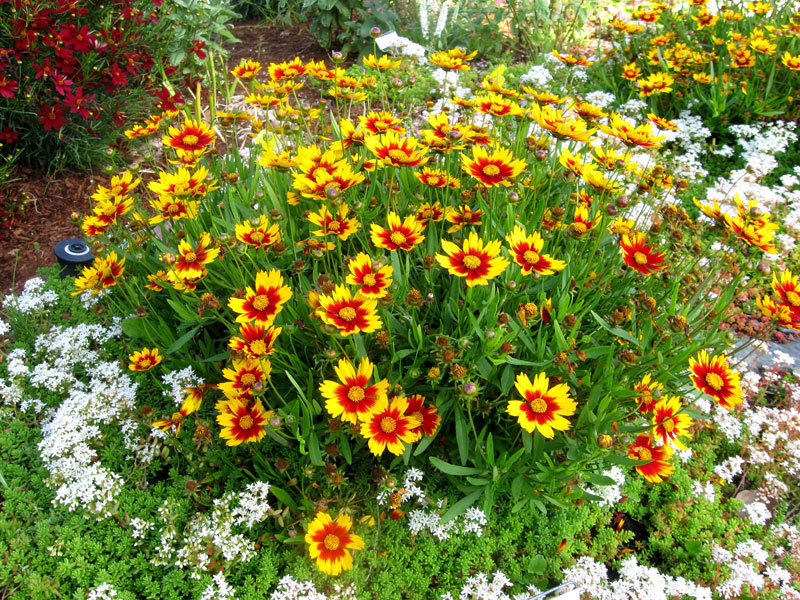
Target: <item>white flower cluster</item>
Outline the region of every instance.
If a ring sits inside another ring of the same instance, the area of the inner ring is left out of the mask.
[[[176,517],[172,503],[168,500],[163,504],[159,512],[161,526],[159,543],[155,557],[150,561],[157,566],[171,566],[190,569],[190,577],[199,579],[202,572],[209,569],[212,560],[207,549],[211,546],[228,563],[250,561],[255,555],[255,543],[246,536],[234,531],[234,527],[243,526],[250,529],[257,523],[266,519],[270,511],[266,498],[270,485],[265,482],[250,483],[242,492],[230,492],[215,500],[212,509],[204,513],[197,513],[180,532],[175,524]],[[132,537],[141,539],[148,528],[141,526],[132,532]]]
[[[87,600],[113,600],[117,598],[118,592],[113,585],[107,583],[103,583],[88,591]]]
[[[23,288],[23,292],[19,295],[9,294],[3,299],[2,304],[4,309],[18,311],[25,315],[34,314],[41,314],[58,301],[58,295],[54,290],[45,289],[45,281],[39,277],[35,277],[26,281]]]
[[[670,141],[675,141],[677,150],[669,156],[669,160],[675,164],[675,176],[685,178],[691,181],[702,180],[708,173],[703,164],[707,151],[706,141],[711,135],[710,130],[704,126],[701,117],[691,114],[689,110],[684,110],[674,122],[678,126],[678,130],[672,133]]]
[[[419,469],[411,468],[405,474],[401,488],[386,489],[379,493],[376,499],[380,507],[389,504],[390,500],[399,498],[399,503],[394,506],[415,505],[407,514],[409,530],[414,535],[426,530],[441,541],[446,540],[455,535],[472,533],[480,537],[488,521],[484,512],[480,508],[471,507],[459,516],[445,523],[441,522],[444,509],[444,500],[435,500],[428,497],[420,485],[424,475]]]
[[[595,486],[586,491],[603,499],[597,502],[601,506],[614,506],[622,499],[622,487],[624,486],[626,479],[624,472],[620,466],[614,466],[602,473],[603,476],[614,480],[614,485]]]
[[[163,393],[166,398],[171,399],[176,406],[180,407],[185,398],[186,394],[182,389],[188,387],[196,387],[204,382],[203,378],[198,377],[190,365],[178,371],[172,371],[165,373],[162,377],[162,381],[166,388]]]
[[[716,591],[722,598],[728,599],[740,596],[745,586],[749,586],[754,592],[758,592],[765,586],[766,578],[761,572],[763,568],[769,559],[769,555],[760,544],[752,540],[748,540],[738,544],[733,553],[717,545],[712,546],[712,560],[728,568],[729,576],[717,586]]]
[[[200,597],[200,600],[236,600],[236,590],[227,582],[223,572],[219,571],[212,579],[212,582],[207,586]]]
[[[458,595],[458,600],[526,600],[532,596],[542,593],[539,589],[532,585],[528,586],[525,593],[510,596],[503,590],[513,586],[512,581],[503,573],[498,571],[493,574],[491,581],[487,574],[480,573],[467,578]],[[441,600],[454,600],[452,593],[448,592],[440,595]]]
[[[278,583],[277,587],[270,596],[270,600],[356,600],[356,595],[353,585],[343,586],[336,584],[333,585],[332,595],[327,595],[318,591],[312,581],[301,581],[296,579],[290,575],[285,575]]]
[[[696,497],[701,497],[710,503],[714,503],[716,499],[716,491],[714,485],[711,481],[708,481],[704,484],[698,481],[694,481],[691,486],[692,495]]]
[[[580,557],[575,566],[563,571],[564,580],[575,582],[582,594],[587,594],[594,600],[661,600],[691,598],[698,600],[712,600],[712,591],[680,577],[673,577],[661,574],[657,569],[639,564],[635,556],[631,556],[620,564],[618,579],[610,582],[606,566],[591,557]]]
[[[714,467],[714,473],[727,483],[731,483],[735,477],[741,474],[743,466],[745,463],[744,459],[740,456],[732,456],[727,459],[718,465]]]

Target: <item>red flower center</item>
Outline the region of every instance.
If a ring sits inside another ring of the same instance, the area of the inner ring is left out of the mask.
[[[327,550],[332,551],[337,549],[340,545],[340,539],[337,535],[329,534],[324,537],[323,544]]]
[[[249,430],[254,424],[253,418],[249,415],[245,415],[238,419],[238,423],[239,427],[243,430]]]
[[[357,314],[354,308],[350,307],[351,306],[347,306],[338,311],[338,316],[345,321],[349,322],[354,320],[356,318]]]
[[[707,383],[712,389],[717,391],[721,390],[724,384],[724,381],[721,376],[716,373],[708,373],[705,378]]]
[[[397,424],[396,420],[391,417],[385,417],[381,419],[379,426],[381,430],[385,433],[391,433],[395,431]]]
[[[365,394],[363,388],[359,386],[352,386],[348,391],[347,395],[348,399],[354,402],[359,402],[364,399]]]

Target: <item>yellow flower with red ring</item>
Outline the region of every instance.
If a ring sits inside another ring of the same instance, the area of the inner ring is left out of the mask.
[[[275,82],[278,82],[286,80],[292,80],[306,73],[306,66],[299,57],[295,57],[291,62],[272,63],[268,66],[268,70],[271,80]]]
[[[346,286],[338,284],[331,295],[320,295],[318,300],[319,304],[317,315],[325,323],[336,327],[343,336],[361,332],[368,333],[375,331],[381,328],[383,324],[377,313],[377,300],[358,294],[354,297]]]
[[[261,441],[266,434],[265,425],[273,414],[273,411],[265,411],[260,399],[250,402],[237,398],[226,402],[226,411],[216,416],[217,423],[221,426],[220,437],[226,440],[226,445],[235,446],[245,443],[252,443]]]
[[[554,259],[549,255],[541,253],[544,243],[541,236],[537,231],[528,236],[521,226],[515,226],[514,231],[505,237],[509,243],[513,259],[521,268],[523,275],[529,275],[533,272],[543,275],[550,275],[565,268],[567,263]]]
[[[406,166],[410,167],[424,165],[430,158],[425,156],[427,149],[418,147],[418,142],[417,138],[400,137],[397,132],[391,130],[381,135],[370,135],[365,138],[365,145],[372,153],[386,165],[398,167]]]
[[[362,358],[357,371],[351,361],[347,359],[340,359],[335,369],[336,374],[339,381],[327,380],[323,381],[319,387],[320,392],[326,400],[325,407],[332,417],[337,418],[355,425],[359,420],[366,420],[375,409],[381,400],[386,400],[389,384],[385,379],[373,384],[369,384],[373,374],[374,366],[368,358]]]
[[[367,439],[370,451],[377,456],[381,456],[385,450],[397,456],[401,455],[405,450],[405,443],[412,443],[419,437],[415,430],[422,424],[422,417],[407,415],[408,401],[406,397],[395,397],[389,405],[387,398],[383,398],[378,401],[372,411],[361,424],[360,434]]]
[[[445,220],[454,224],[447,229],[447,233],[453,233],[460,230],[466,226],[478,226],[482,224],[483,211],[479,209],[474,210],[466,204],[458,208],[449,206],[445,210]]]
[[[243,59],[238,66],[231,70],[231,74],[241,79],[249,79],[254,77],[262,69],[262,65],[256,61]]]
[[[382,55],[378,58],[373,54],[371,53],[361,59],[364,66],[375,68],[381,71],[389,70],[400,65],[402,61],[400,59],[394,60],[390,59],[387,54]]]
[[[467,285],[471,287],[478,285],[488,285],[489,281],[502,273],[510,263],[506,258],[499,256],[501,249],[501,242],[497,239],[484,244],[476,232],[471,232],[460,248],[457,244],[446,240],[442,240],[442,249],[446,254],[436,254],[435,259],[452,275],[465,278]]]
[[[335,214],[331,213],[326,206],[322,206],[318,212],[310,212],[307,218],[312,223],[321,229],[311,231],[316,236],[334,235],[345,242],[351,235],[357,232],[360,226],[360,222],[354,218],[348,218],[349,208],[347,204],[342,203],[337,208]]]
[[[363,115],[359,116],[360,129],[368,134],[382,134],[388,131],[393,131],[401,135],[405,134],[405,128],[400,126],[402,122],[402,118],[396,117],[387,111],[371,111],[365,116]]]
[[[258,217],[242,223],[235,224],[235,235],[237,240],[247,245],[258,249],[261,248],[266,250],[271,246],[281,241],[280,231],[277,223],[270,225],[268,217],[261,215]]]
[[[216,135],[210,127],[204,123],[200,122],[195,122],[187,118],[180,129],[170,126],[168,135],[163,138],[162,142],[165,146],[186,152],[195,152],[204,151],[213,145],[216,139]]]
[[[661,440],[662,444],[673,443],[678,449],[687,450],[687,448],[679,438],[683,436],[691,438],[691,433],[690,429],[693,424],[693,419],[686,414],[680,412],[682,407],[679,396],[674,396],[661,399],[653,408],[652,422],[654,426],[652,432],[653,437]]]
[[[462,170],[476,178],[486,187],[492,187],[500,185],[507,187],[511,185],[513,179],[521,173],[526,167],[527,163],[520,159],[515,159],[511,151],[501,147],[495,147],[490,151],[482,146],[473,146],[472,151],[472,158],[462,153]]]
[[[560,384],[550,387],[546,373],[540,372],[531,383],[527,374],[521,373],[516,376],[515,387],[524,400],[518,401],[509,401],[506,412],[512,416],[518,417],[518,421],[521,427],[530,434],[537,431],[547,438],[552,439],[555,431],[567,431],[570,427],[570,423],[565,417],[573,415],[578,404],[570,397],[568,385]]]
[[[371,241],[376,247],[389,250],[402,250],[409,251],[415,246],[421,243],[426,238],[421,233],[425,226],[417,221],[414,216],[408,216],[401,222],[399,215],[393,211],[389,215],[387,221],[388,229],[380,226],[374,223],[370,225],[371,237]]]
[[[419,418],[421,424],[412,430],[419,439],[423,433],[429,437],[434,435],[441,421],[441,417],[438,414],[438,408],[434,405],[429,405],[425,404],[425,397],[416,393],[415,395],[407,397],[408,405],[406,412],[410,417]]]
[[[359,293],[369,298],[380,298],[386,295],[388,288],[392,283],[393,266],[385,265],[376,268],[371,259],[366,253],[359,253],[355,258],[349,261],[348,268],[349,273],[346,278],[346,283],[350,285],[361,285]]]
[[[444,69],[451,70],[469,70],[472,68],[469,65],[464,63],[465,58],[452,56],[446,51],[439,51],[429,56],[428,58],[430,62]]]
[[[740,373],[731,369],[724,355],[710,356],[706,350],[701,350],[697,358],[689,358],[689,368],[693,384],[698,390],[712,397],[723,407],[730,410],[743,401],[741,386],[741,380]]]
[[[248,396],[259,389],[270,375],[272,368],[269,359],[253,359],[247,358],[243,360],[232,360],[232,369],[225,368],[222,373],[226,381],[217,384],[217,388],[229,399],[240,397],[244,394]]]
[[[334,523],[329,513],[319,512],[309,526],[304,540],[309,546],[309,556],[315,560],[320,571],[335,577],[345,570],[351,570],[353,566],[352,556],[348,550],[360,550],[364,548],[364,540],[359,536],[349,533],[352,526],[352,520],[348,514],[341,514]]]
[[[635,466],[636,471],[640,474],[648,481],[655,483],[659,483],[674,472],[674,467],[668,462],[672,456],[672,448],[667,444],[653,447],[653,440],[648,434],[639,434],[636,440],[630,444],[627,454],[635,460],[642,461],[649,461],[644,464]]]
[[[285,285],[281,273],[274,269],[268,272],[260,271],[256,274],[255,283],[255,289],[248,286],[245,289],[245,298],[239,298],[233,297],[229,299],[228,306],[238,314],[236,321],[241,323],[256,321],[268,325],[272,324],[277,314],[281,312],[283,306],[292,296],[291,288]]]
[[[211,237],[209,233],[205,232],[199,238],[196,246],[193,246],[183,238],[178,245],[178,255],[176,261],[172,266],[179,276],[183,278],[202,277],[205,273],[205,269],[204,265],[211,263],[220,253],[219,248],[211,248]],[[166,254],[162,259],[166,260]]]
[[[240,337],[234,337],[229,340],[229,347],[235,352],[242,353],[245,357],[258,360],[274,353],[274,343],[281,332],[283,328],[268,326],[261,322],[256,321],[254,322],[246,322],[241,325],[239,331]]]
[[[624,263],[628,266],[641,274],[648,275],[666,268],[665,258],[666,254],[657,252],[654,247],[646,244],[646,234],[642,232],[622,235],[620,243]]]
[[[152,427],[157,427],[164,431],[174,428],[176,435],[180,433],[181,426],[185,418],[198,410],[202,402],[202,392],[197,388],[183,388],[183,390],[188,392],[179,410],[171,415],[169,419],[161,419],[152,423]]]
[[[130,363],[127,367],[133,371],[146,371],[151,369],[162,362],[162,357],[159,353],[159,348],[150,349],[145,347],[141,351],[137,351],[129,356]]]
[[[653,412],[654,407],[658,400],[655,396],[660,396],[664,386],[660,383],[652,380],[652,376],[649,372],[639,382],[634,385],[634,390],[637,394],[635,400],[638,405],[638,411],[643,414],[647,414]]]

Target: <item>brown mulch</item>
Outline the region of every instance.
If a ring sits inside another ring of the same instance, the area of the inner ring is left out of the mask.
[[[34,276],[39,268],[50,266],[56,262],[53,248],[56,243],[67,238],[82,237],[79,226],[69,220],[73,212],[84,214],[91,211],[92,203],[90,197],[98,183],[108,185],[108,178],[102,175],[93,176],[85,173],[68,173],[53,177],[21,168],[12,174],[13,181],[0,191],[23,207],[20,217],[10,229],[0,231],[0,298],[13,288],[18,293],[26,280]],[[232,31],[241,43],[227,44],[230,55],[227,62],[233,67],[243,59],[257,60],[266,66],[271,62],[283,62],[299,56],[305,61],[329,59],[327,52],[319,46],[301,25],[289,26],[254,20],[240,23]]]

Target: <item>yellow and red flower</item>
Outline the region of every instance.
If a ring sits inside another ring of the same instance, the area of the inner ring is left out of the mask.
[[[553,439],[555,431],[567,431],[570,427],[570,423],[565,417],[573,415],[578,404],[570,397],[567,384],[560,384],[550,387],[546,373],[540,372],[531,383],[527,374],[521,373],[516,376],[515,387],[522,397],[522,401],[509,401],[506,412],[512,416],[516,416],[521,427],[529,433],[537,431],[547,438]]]
[[[652,147],[659,147],[664,138],[663,136],[653,136],[652,123],[645,123],[638,126],[634,126],[616,113],[612,113],[609,118],[609,125],[600,125],[600,129],[606,133],[619,139],[629,146]]]
[[[485,244],[475,232],[471,232],[468,238],[464,240],[461,248],[456,244],[446,240],[442,240],[442,249],[446,254],[436,254],[435,259],[452,275],[465,278],[468,286],[472,287],[476,285],[488,285],[489,281],[502,273],[509,264],[507,259],[499,255],[501,250],[501,242],[496,239]]]
[[[649,275],[654,272],[662,270],[666,268],[665,258],[666,254],[655,251],[654,247],[646,244],[646,234],[642,232],[637,232],[629,235],[627,234],[623,235],[620,241],[620,246],[622,250],[622,258],[626,265],[638,272],[645,275]]]
[[[242,60],[238,66],[231,70],[231,74],[241,79],[249,79],[254,77],[262,69],[262,65],[259,62],[251,60]]]
[[[229,342],[229,347],[235,352],[242,353],[245,357],[258,360],[274,353],[274,342],[283,329],[266,325],[262,322],[255,321],[254,323],[246,322],[241,325],[239,332],[241,337],[232,337]]]
[[[374,408],[361,425],[360,433],[368,440],[369,449],[374,455],[379,456],[386,450],[395,455],[399,456],[405,451],[405,443],[412,443],[418,437],[415,431],[422,423],[421,417],[407,415],[408,401],[405,397],[395,397],[389,405],[387,398],[383,398],[378,401]]]
[[[205,265],[209,264],[218,256],[220,252],[219,248],[210,248],[211,238],[209,232],[204,232],[200,237],[197,243],[196,247],[192,247],[185,239],[181,240],[178,247],[178,257],[172,268],[183,278],[200,277],[205,274]]]
[[[216,139],[216,135],[212,129],[204,123],[186,119],[181,129],[169,126],[169,135],[165,136],[162,141],[165,146],[186,152],[199,152],[204,151],[213,145]]]
[[[239,298],[233,297],[229,299],[228,305],[234,312],[239,313],[236,319],[237,322],[244,323],[250,321],[256,321],[268,325],[272,324],[277,314],[281,312],[283,306],[292,296],[291,288],[285,285],[281,273],[274,269],[268,272],[260,271],[256,274],[255,283],[255,289],[248,286],[245,289],[245,298]]]
[[[309,556],[315,560],[320,571],[335,577],[345,570],[351,570],[353,566],[352,556],[348,550],[360,550],[364,548],[364,540],[359,536],[349,533],[352,526],[352,518],[346,514],[340,514],[335,523],[327,512],[319,512],[314,520],[309,526],[304,540],[309,546]]]
[[[241,242],[249,246],[259,249],[267,249],[281,240],[280,232],[277,223],[270,225],[268,217],[261,215],[258,217],[242,223],[235,224],[235,237]]]
[[[498,146],[489,151],[485,148],[475,145],[472,149],[472,159],[465,154],[461,155],[463,170],[477,179],[486,187],[501,185],[507,187],[511,185],[511,180],[520,174],[526,168],[527,163],[520,159],[515,159],[511,151]]]
[[[544,242],[538,231],[528,236],[522,227],[516,225],[514,229],[506,238],[509,243],[514,261],[521,267],[523,275],[529,275],[533,272],[543,275],[550,275],[566,267],[566,263],[562,261],[553,259],[550,255],[541,254]]]
[[[227,368],[223,369],[223,375],[227,380],[217,384],[217,388],[229,399],[233,399],[251,396],[254,390],[258,391],[258,387],[269,377],[272,369],[270,361],[266,359],[256,360],[247,358],[243,360],[232,360],[232,369]]]
[[[251,403],[241,399],[233,399],[226,402],[226,411],[218,415],[216,419],[218,424],[222,426],[220,437],[226,440],[226,445],[235,446],[245,443],[259,442],[266,434],[265,426],[274,411],[265,412],[260,398]]]
[[[635,466],[636,471],[640,474],[648,481],[655,483],[659,483],[674,472],[674,467],[668,462],[672,455],[672,448],[667,444],[653,447],[653,440],[648,434],[638,434],[636,441],[631,443],[628,450],[628,455],[635,460],[642,461],[649,461],[644,464]]]
[[[348,218],[349,208],[347,204],[342,203],[338,207],[335,215],[330,212],[326,206],[322,206],[318,212],[310,212],[308,216],[309,221],[321,229],[311,231],[316,236],[334,235],[345,242],[351,235],[357,232],[360,224],[357,218]]]
[[[127,367],[133,371],[148,371],[162,362],[162,357],[159,353],[159,348],[150,349],[145,347],[141,351],[137,351],[129,356],[130,363]]]
[[[701,350],[697,358],[690,358],[689,367],[693,384],[700,391],[712,397],[723,407],[730,410],[743,401],[740,373],[731,369],[724,354],[711,357],[705,350]]]
[[[416,220],[414,216],[408,216],[401,222],[399,215],[392,211],[389,215],[387,220],[388,230],[374,223],[370,225],[371,235],[371,241],[376,247],[393,251],[398,249],[408,251],[426,239],[421,233],[423,229],[423,225]]]
[[[287,80],[292,80],[306,73],[306,67],[299,57],[296,57],[289,62],[271,63],[268,67],[268,71],[271,79],[276,82]]]
[[[422,183],[429,186],[437,188],[449,187],[454,189],[460,187],[460,182],[458,179],[451,176],[444,171],[439,169],[431,169],[424,166],[421,172],[414,172],[414,176]]]
[[[660,396],[664,386],[660,383],[652,380],[652,376],[649,372],[639,382],[634,385],[634,391],[638,394],[635,399],[638,405],[638,411],[643,414],[647,414],[653,412],[654,406],[658,402],[658,398],[653,396]]]
[[[405,128],[400,126],[402,122],[402,118],[396,117],[387,111],[371,111],[365,116],[363,115],[359,116],[360,129],[365,132],[378,135],[391,131],[395,132],[400,135],[405,134]]]
[[[426,148],[418,149],[418,142],[416,138],[400,137],[397,132],[391,130],[381,135],[373,135],[365,137],[365,145],[372,153],[386,165],[398,167],[406,166],[410,167],[424,165],[430,158],[425,156]]]
[[[369,55],[362,58],[362,62],[364,66],[375,68],[381,71],[389,70],[400,65],[402,61],[400,59],[394,60],[390,59],[388,55],[381,55],[378,59],[374,54],[370,53]]]
[[[429,437],[434,435],[441,421],[441,417],[438,414],[438,408],[434,405],[426,405],[424,396],[415,393],[414,395],[407,397],[408,405],[406,412],[410,417],[418,418],[421,425],[411,430],[420,438],[422,433]]]
[[[444,69],[451,70],[469,70],[471,69],[470,65],[464,63],[464,58],[452,56],[446,51],[438,51],[428,57],[430,62]]]
[[[375,331],[382,327],[382,322],[376,311],[377,305],[377,300],[358,294],[354,297],[346,286],[338,284],[331,295],[320,295],[319,300],[319,307],[317,314],[323,322],[336,327],[343,336],[363,332],[367,333]]]
[[[416,213],[415,218],[417,222],[424,226],[431,222],[439,222],[443,220],[444,216],[444,211],[439,201],[437,201],[432,204],[429,202],[425,202],[420,205]]]
[[[189,392],[183,402],[179,410],[171,415],[169,419],[161,419],[152,423],[152,427],[157,427],[164,431],[174,428],[176,435],[180,433],[181,426],[185,418],[199,409],[202,401],[202,393],[196,388],[184,388],[184,390]]]
[[[347,359],[340,359],[335,369],[336,374],[339,381],[327,380],[323,381],[319,387],[320,392],[326,400],[326,410],[335,418],[355,424],[360,420],[367,420],[381,400],[386,401],[389,384],[384,378],[375,384],[369,384],[373,374],[374,366],[367,358],[362,358],[357,371],[351,361]]]
[[[460,230],[465,226],[478,226],[482,224],[483,211],[479,209],[472,210],[468,205],[463,205],[458,208],[448,206],[445,210],[445,220],[454,224],[447,229],[447,233],[453,233]]]
[[[678,395],[660,400],[654,407],[652,422],[654,426],[652,432],[653,437],[661,440],[662,444],[666,445],[670,442],[680,449],[685,450],[688,448],[678,438],[684,436],[691,439],[691,433],[690,429],[693,424],[693,419],[685,413],[681,413],[681,403]]]
[[[371,259],[366,253],[359,253],[354,259],[349,261],[348,266],[349,273],[346,278],[346,283],[350,285],[361,285],[359,293],[369,298],[380,298],[386,295],[388,288],[392,283],[393,267],[386,265],[376,268]]]

